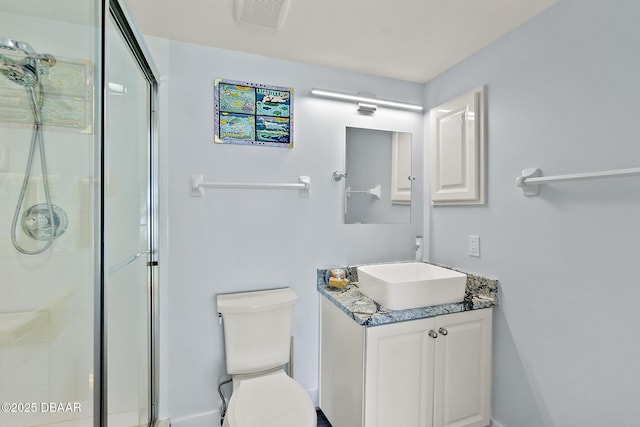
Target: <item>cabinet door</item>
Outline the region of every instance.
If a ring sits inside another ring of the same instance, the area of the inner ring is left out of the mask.
[[[483,96],[484,89],[480,88],[447,102],[430,110],[431,142],[432,151],[431,168],[431,197],[433,205],[442,204],[484,204],[484,161]]]
[[[486,309],[442,316],[437,318],[438,337],[435,357],[434,404],[434,427],[483,427],[489,425],[490,421],[491,361],[491,337],[492,309]]]
[[[365,335],[364,328],[359,325],[332,303],[321,296],[320,364],[319,405],[333,427],[362,427],[363,387],[364,380],[363,355]]]
[[[393,204],[411,204],[411,195],[412,177],[411,164],[412,158],[411,153],[412,149],[411,144],[411,133],[393,132],[392,137],[391,192],[391,200]]]
[[[431,427],[433,412],[433,365],[436,339],[429,336],[429,331],[435,329],[435,318],[420,320],[367,328],[366,342],[365,397],[365,427],[388,427],[392,426],[413,427]]]

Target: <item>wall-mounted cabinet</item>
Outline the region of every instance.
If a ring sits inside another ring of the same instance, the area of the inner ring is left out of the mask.
[[[401,426],[440,427],[484,427],[490,425],[491,347],[492,309],[483,309],[373,327],[361,327],[327,299],[321,297],[321,334],[320,407],[334,427],[378,427]]]
[[[484,88],[482,87],[430,109],[431,144],[431,199],[433,205],[448,204],[483,204],[485,196],[485,146],[484,123]]]

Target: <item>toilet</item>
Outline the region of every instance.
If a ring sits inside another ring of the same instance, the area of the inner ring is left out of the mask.
[[[311,399],[304,388],[284,372],[283,367],[289,360],[292,312],[298,296],[289,288],[271,290],[217,295],[217,308],[223,322],[227,374],[232,375],[233,389],[222,427],[316,427],[317,422],[315,409]]]

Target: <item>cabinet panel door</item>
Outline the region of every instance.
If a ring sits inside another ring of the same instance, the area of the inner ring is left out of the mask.
[[[412,149],[411,144],[411,133],[393,132],[392,137],[391,194],[391,201],[395,204],[411,204],[411,198],[412,174],[411,165],[412,158],[411,153]]]
[[[439,334],[437,340],[434,391],[434,427],[483,427],[490,424],[491,356],[491,309],[486,309],[453,314],[439,317],[436,324]]]
[[[435,319],[425,319],[378,327],[367,328],[365,392],[365,427],[387,427],[391,426],[414,427],[432,427],[433,412],[433,364],[436,340],[429,336],[428,332],[435,327]]]
[[[365,330],[326,298],[321,297],[320,364],[319,406],[334,427],[362,427],[363,388],[364,378],[363,355]]]
[[[430,110],[431,144],[431,198],[433,204],[484,204],[484,154],[483,99],[483,87],[476,90],[449,101]]]

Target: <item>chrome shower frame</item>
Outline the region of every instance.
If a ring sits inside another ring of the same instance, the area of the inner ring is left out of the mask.
[[[108,423],[107,405],[108,387],[107,380],[108,368],[106,355],[108,350],[106,308],[105,310],[106,280],[109,274],[109,267],[106,263],[104,242],[106,213],[105,208],[107,178],[105,165],[106,153],[105,114],[108,89],[107,70],[109,66],[107,56],[107,22],[111,17],[129,47],[149,85],[150,93],[148,142],[150,149],[150,172],[149,181],[151,185],[147,201],[148,220],[147,271],[147,302],[150,319],[148,332],[149,342],[148,362],[150,385],[149,395],[150,421],[149,426],[156,426],[158,421],[159,377],[159,303],[158,198],[158,97],[159,74],[141,33],[136,26],[125,0],[101,0],[96,25],[98,32],[96,51],[101,53],[100,66],[96,71],[96,81],[100,81],[100,90],[96,90],[96,104],[101,106],[102,113],[96,123],[96,131],[99,146],[95,152],[96,169],[99,170],[100,194],[95,207],[95,238],[100,243],[96,250],[95,282],[97,286],[94,298],[94,371],[96,375],[94,379],[94,427],[107,427]]]

